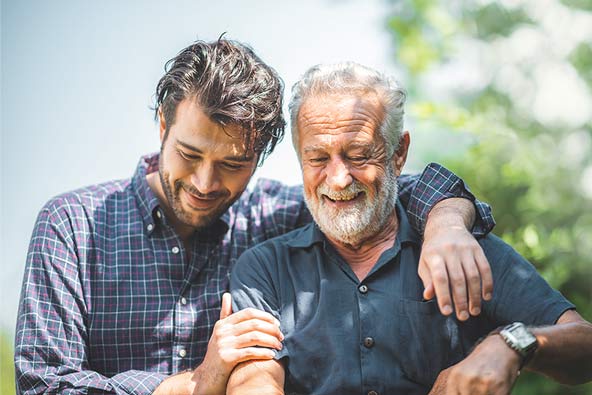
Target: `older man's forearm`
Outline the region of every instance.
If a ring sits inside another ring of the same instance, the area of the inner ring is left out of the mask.
[[[265,361],[250,361],[239,364],[233,371],[228,382],[226,394],[229,395],[284,395],[284,386],[285,372],[283,367],[280,362],[273,360]]]

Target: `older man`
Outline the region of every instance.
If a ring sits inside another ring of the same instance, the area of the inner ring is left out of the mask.
[[[63,393],[72,394],[102,393],[129,394],[224,394],[228,376],[237,363],[249,359],[273,358],[274,352],[257,346],[277,347],[282,336],[274,317],[252,309],[230,315],[228,301],[220,308],[222,293],[228,289],[230,268],[246,248],[310,222],[310,217],[302,200],[302,187],[287,187],[276,181],[262,180],[250,191],[245,190],[255,170],[283,136],[285,123],[282,114],[282,83],[277,73],[241,43],[223,39],[213,42],[194,42],[170,61],[156,89],[156,113],[160,128],[160,153],[143,156],[133,177],[78,189],[53,198],[41,210],[33,232],[25,270],[16,335],[15,366],[19,394]],[[425,237],[433,252],[440,244],[464,245],[469,257],[441,252],[429,253],[437,259],[424,267],[462,279],[455,296],[459,316],[478,313],[480,282],[471,276],[468,282],[471,303],[466,304],[465,270],[481,272],[485,290],[491,290],[486,261],[477,267],[480,249],[455,211],[437,210],[430,214]],[[467,194],[461,189],[450,191],[451,186],[463,183],[445,170],[429,167],[410,199],[411,212],[420,230],[431,207],[442,198]],[[440,293],[444,292],[444,307],[451,309],[446,276],[438,275]],[[479,205],[480,223],[491,219],[487,206]],[[406,178],[403,184],[408,198],[414,181]],[[474,210],[470,200],[455,202]],[[443,261],[454,264],[447,271]]]
[[[331,66],[315,66],[295,85],[290,106],[295,147],[302,167],[305,198],[315,223],[263,243],[245,252],[238,261],[231,278],[231,288],[236,311],[251,306],[269,312],[280,320],[285,339],[274,360],[243,363],[236,368],[230,378],[227,394],[240,394],[427,394],[438,377],[433,394],[508,394],[521,368],[526,367],[567,383],[579,383],[592,379],[592,326],[578,315],[572,304],[551,288],[521,256],[495,236],[488,236],[480,241],[492,268],[496,290],[492,301],[484,303],[482,314],[463,323],[454,317],[441,315],[434,300],[423,300],[421,282],[417,275],[421,240],[409,224],[397,198],[397,181],[407,157],[409,134],[403,131],[404,92],[398,84],[375,71],[359,65],[347,63]],[[476,346],[476,341],[492,332]]]

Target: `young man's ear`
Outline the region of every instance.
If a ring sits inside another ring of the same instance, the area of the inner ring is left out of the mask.
[[[393,159],[395,166],[396,176],[398,177],[402,172],[403,167],[406,161],[409,147],[410,143],[410,135],[408,131],[404,131],[401,135],[399,140],[399,144],[397,149],[394,154]]]
[[[159,132],[161,144],[165,141],[164,140],[166,132],[166,121],[161,106],[158,111],[159,127]]]

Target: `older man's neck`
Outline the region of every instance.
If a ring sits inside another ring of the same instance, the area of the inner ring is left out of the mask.
[[[394,209],[393,214],[389,216],[389,220],[379,232],[355,244],[344,243],[328,236],[327,237],[330,242],[350,266],[360,281],[363,280],[374,266],[384,251],[392,247],[398,232],[399,220]]]

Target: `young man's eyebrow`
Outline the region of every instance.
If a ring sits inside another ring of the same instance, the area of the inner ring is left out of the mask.
[[[202,153],[202,151],[196,147],[193,146],[189,144],[177,139],[176,141],[177,143],[178,144],[190,150],[194,151],[198,153]]]
[[[224,160],[243,163],[251,162],[253,158],[253,155],[248,155],[244,154],[246,155],[232,155],[224,157]],[[180,140],[176,140],[177,143],[185,148],[195,152],[199,154],[203,154],[203,151],[198,148],[191,145]]]

